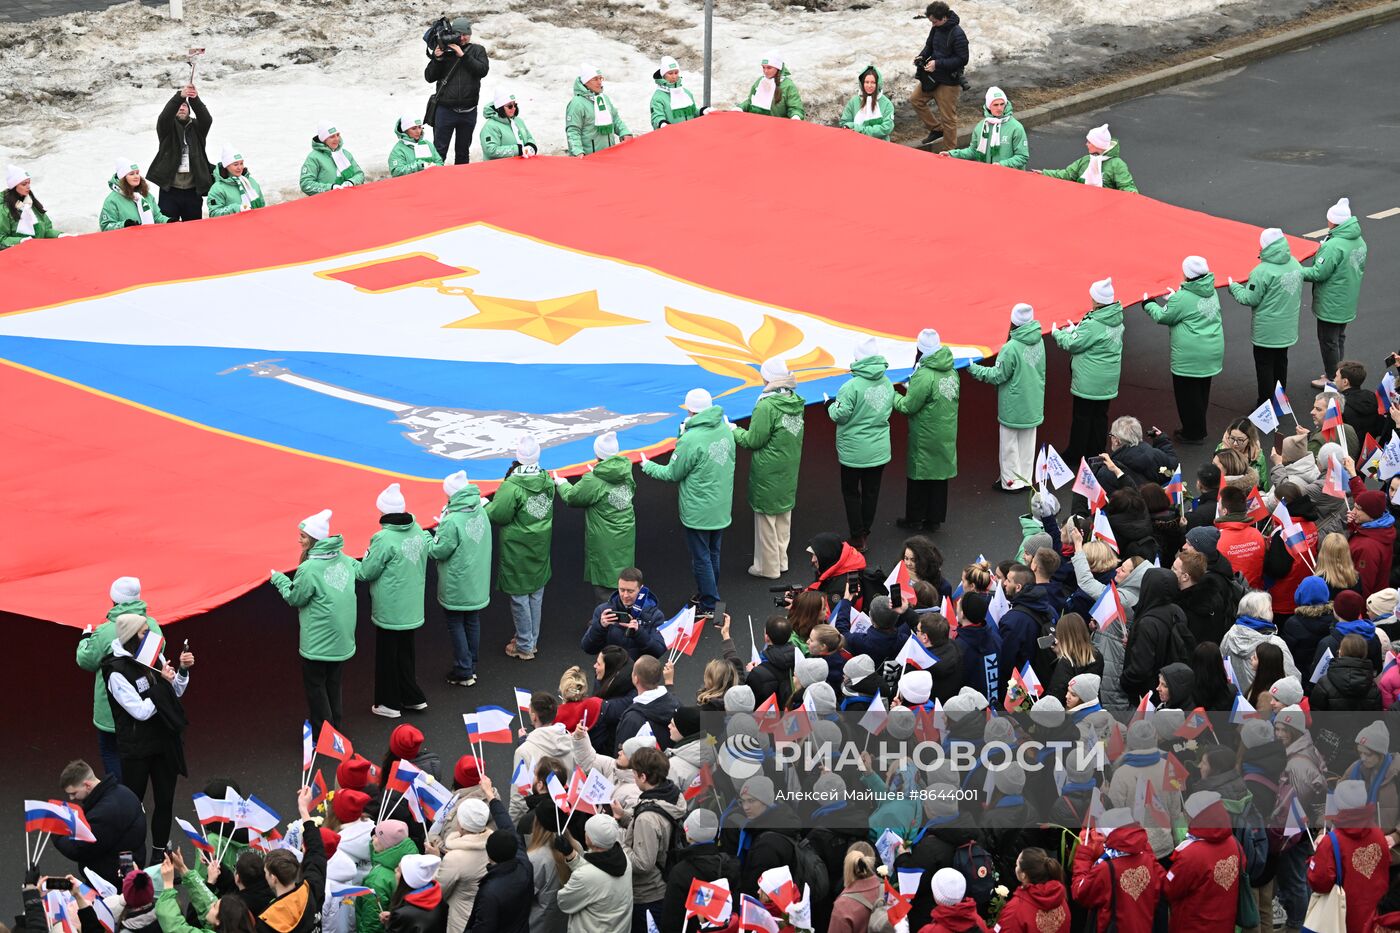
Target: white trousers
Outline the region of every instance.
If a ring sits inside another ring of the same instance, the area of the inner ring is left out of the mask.
[[[1010,489],[1026,488],[1034,470],[1036,448],[1036,428],[1020,429],[1009,428],[999,424],[1000,440],[999,446],[1000,480],[1003,487]]]
[[[750,571],[752,575],[775,579],[788,570],[788,550],[790,542],[791,511],[774,515],[754,513],[754,562]]]

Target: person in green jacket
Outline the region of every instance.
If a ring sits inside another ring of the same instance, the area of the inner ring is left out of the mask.
[[[772,358],[762,363],[759,371],[765,385],[755,404],[748,428],[736,427],[733,434],[736,445],[753,451],[749,473],[747,498],[754,515],[754,560],[747,572],[753,576],[774,580],[787,571],[792,512],[796,503],[796,494],[805,425],[805,400],[797,394],[795,378],[781,358]]]
[[[1336,377],[1338,365],[1345,357],[1346,326],[1356,318],[1362,279],[1365,272],[1368,248],[1361,234],[1359,222],[1352,214],[1348,198],[1340,198],[1327,212],[1328,234],[1322,241],[1311,265],[1302,269],[1303,280],[1313,283],[1312,309],[1317,321],[1317,332],[1324,370],[1323,375],[1312,383],[1314,388],[1322,388]]]
[[[1094,307],[1076,324],[1060,329],[1052,325],[1052,336],[1057,345],[1071,354],[1071,392],[1073,401],[1070,437],[1062,458],[1072,471],[1077,469],[1081,458],[1100,454],[1106,449],[1109,403],[1117,397],[1121,370],[1122,346],[1124,330],[1122,305],[1116,301],[1112,278],[1094,282],[1089,291]]]
[[[207,196],[208,217],[224,216],[265,207],[266,203],[260,186],[247,169],[244,156],[232,146],[224,145],[214,181]]]
[[[668,463],[663,466],[641,455],[642,470],[648,477],[679,484],[679,517],[685,529],[698,593],[692,600],[700,613],[712,613],[720,598],[718,589],[723,532],[732,522],[732,499],[736,454],[733,429],[720,406],[714,404],[709,391],[695,387],[687,393],[683,407],[690,414],[682,426],[675,448]]]
[[[399,879],[396,873],[401,861],[407,856],[419,854],[418,845],[409,837],[407,825],[401,820],[387,819],[378,823],[373,832],[371,847],[371,867],[361,883],[373,891],[373,896],[355,898],[355,933],[382,933],[386,929],[380,920],[380,912],[388,910]]]
[[[933,329],[924,329],[918,334],[915,368],[908,381],[906,392],[893,398],[894,409],[908,417],[907,474],[905,516],[895,524],[904,529],[937,531],[946,519],[948,480],[957,475],[957,434],[960,381],[951,350],[942,344],[939,333]]]
[[[138,164],[126,157],[117,159],[115,173],[108,182],[109,192],[101,208],[99,219],[99,230],[109,231],[121,228],[165,223],[167,219],[150,193],[148,185]]]
[[[1139,192],[1130,171],[1120,155],[1120,145],[1110,134],[1108,125],[1104,124],[1089,131],[1086,137],[1086,147],[1089,152],[1062,170],[1045,169],[1037,171],[1044,176],[1083,183],[1090,186],[1114,189],[1134,193]]]
[[[998,406],[1000,475],[993,487],[999,491],[1016,492],[1029,487],[1034,469],[1037,427],[1044,421],[1044,402],[1046,379],[1046,357],[1042,332],[1031,305],[1020,302],[1011,309],[1009,337],[997,353],[997,363],[993,366],[970,364],[967,371],[973,378],[997,387]]]
[[[630,459],[620,454],[616,432],[606,432],[595,439],[593,449],[599,462],[575,483],[557,475],[554,480],[560,497],[568,506],[585,509],[585,578],[593,587],[598,601],[607,601],[615,589],[619,572],[635,565],[635,518],[633,504],[636,486]]]
[[[160,625],[147,613],[147,604],[141,600],[141,581],[135,577],[123,576],[114,581],[109,588],[109,596],[113,606],[107,613],[106,620],[79,640],[76,652],[76,663],[81,669],[95,674],[93,690],[93,724],[98,731],[100,754],[106,773],[120,780],[122,775],[121,763],[115,736],[115,726],[105,683],[101,671],[102,662],[111,651],[111,646],[116,637],[116,618],[127,613],[145,616],[149,630],[161,634]]]
[[[416,679],[415,631],[424,624],[424,602],[430,537],[407,510],[400,484],[392,483],[377,496],[381,530],[372,536],[367,553],[357,568],[356,579],[370,583],[371,615],[376,637],[374,704],[371,713],[386,718],[400,718],[402,710],[422,710],[428,708],[426,698]]]
[[[294,582],[280,571],[272,571],[270,581],[287,603],[299,610],[299,653],[302,659],[302,677],[314,733],[319,736],[322,722],[329,721],[339,730],[343,722],[341,686],[343,663],[354,656],[357,607],[355,588],[358,562],[344,554],[342,536],[330,534],[331,510],[326,509],[307,518],[299,524],[301,555]]]
[[[337,189],[353,187],[364,183],[364,174],[351,152],[345,147],[339,130],[332,124],[322,123],[311,140],[311,149],[302,166],[300,176],[300,188],[304,194],[311,195]]]
[[[1256,373],[1257,392],[1256,407],[1272,397],[1276,382],[1287,391],[1288,349],[1297,342],[1304,272],[1299,262],[1292,256],[1286,237],[1279,228],[1267,228],[1260,233],[1260,262],[1250,273],[1247,286],[1226,278],[1230,292],[1237,302],[1253,309],[1251,334]]]
[[[760,61],[762,75],[755,80],[747,97],[737,105],[737,109],[745,112],[801,120],[805,118],[805,106],[780,53],[771,52]]]
[[[0,250],[18,245],[30,239],[43,239],[59,237],[43,206],[32,192],[32,179],[27,171],[12,165],[7,169],[2,209],[0,207]]]
[[[476,681],[476,670],[479,663],[480,611],[489,603],[492,544],[489,521],[477,486],[469,482],[465,471],[459,471],[445,478],[443,485],[448,501],[439,521],[428,555],[437,562],[438,600],[443,609],[453,647],[454,666],[447,676],[447,684],[457,686],[473,686]]]
[[[1013,115],[1013,107],[1006,94],[999,87],[990,87],[985,95],[984,118],[974,127],[967,147],[943,151],[940,155],[960,159],[975,161],[1017,169],[1024,169],[1030,160],[1027,136],[1023,126]]]
[[[632,136],[610,98],[603,93],[604,77],[599,69],[591,65],[583,65],[574,84],[574,95],[567,106],[565,115],[568,156],[581,156],[607,149]]]
[[[256,925],[256,919],[248,910],[241,897],[234,893],[218,899],[199,873],[202,863],[198,863],[191,869],[186,866],[179,850],[175,848],[159,865],[163,885],[155,901],[154,913],[160,933],[203,933],[208,930],[223,933],[236,933],[241,927],[237,921],[240,917],[248,923],[250,929]],[[184,890],[189,900],[190,914],[199,920],[197,924],[188,923],[186,913],[181,907],[178,895],[180,889]],[[228,913],[221,917],[221,912],[226,909]],[[180,874],[178,884],[176,880],[178,870]]]
[[[702,115],[710,109],[700,107],[689,90],[683,87],[679,64],[673,57],[665,56],[653,76],[656,87],[650,102],[651,122],[653,129],[690,120]]]
[[[1187,445],[1200,445],[1207,436],[1207,420],[1212,378],[1223,370],[1224,338],[1219,299],[1216,293],[1214,276],[1204,257],[1188,256],[1182,262],[1183,281],[1179,290],[1169,291],[1165,305],[1160,305],[1143,295],[1143,309],[1154,322],[1170,327],[1170,361],[1176,405],[1181,425],[1173,434],[1174,440]]]
[[[539,467],[541,449],[536,437],[526,434],[517,444],[515,462],[485,509],[491,524],[501,526],[498,556],[497,586],[509,596],[515,634],[505,648],[506,655],[530,661],[535,657],[540,631],[544,588],[551,576],[550,554],[554,500],[554,483]]]
[[[883,81],[881,72],[871,63],[858,76],[858,93],[848,100],[840,119],[840,126],[887,142],[894,127],[894,109],[892,103],[882,90]]]
[[[426,137],[425,125],[420,117],[412,113],[405,113],[395,124],[396,141],[387,159],[392,178],[416,173],[427,168],[441,166],[445,163],[436,148]]]
[[[850,533],[849,542],[858,550],[864,551],[876,515],[883,470],[891,458],[890,431],[889,422],[895,394],[892,383],[885,374],[888,367],[887,359],[879,354],[874,338],[866,337],[857,344],[851,369],[852,378],[842,385],[835,400],[830,402],[826,412],[836,425],[835,440],[841,475],[841,487]]]
[[[482,126],[479,137],[484,159],[488,161],[497,159],[518,157],[531,158],[538,154],[538,150],[532,135],[521,118],[519,103],[514,94],[504,91],[497,93],[491,105],[484,108]]]

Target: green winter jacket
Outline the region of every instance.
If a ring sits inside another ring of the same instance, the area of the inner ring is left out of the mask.
[[[669,84],[659,70],[652,75],[657,88],[653,93],[650,104],[651,124],[654,130],[663,125],[684,122],[700,116],[700,108],[690,91],[683,87],[683,78],[678,78],[676,85]],[[674,106],[671,90],[674,89],[680,92],[677,96],[682,97],[689,102],[681,106]]]
[[[1008,98],[1000,126],[999,142],[994,148],[990,141],[994,125],[989,122],[996,119],[984,105],[984,119],[974,127],[967,147],[948,151],[948,155],[955,158],[975,161],[1017,169],[1024,169],[1029,161],[1028,139],[1023,126],[1013,115],[1013,106]]]
[[[1071,395],[1090,400],[1109,400],[1117,397],[1121,370],[1122,346],[1124,330],[1122,305],[1117,302],[1091,310],[1076,326],[1056,330],[1051,334],[1058,346],[1071,354]]]
[[[565,115],[568,152],[569,156],[580,156],[607,149],[618,143],[621,137],[631,135],[615,106],[606,94],[595,94],[585,87],[582,81],[576,78],[574,84],[574,96],[567,106]],[[608,113],[611,118],[611,125],[598,126],[596,117],[601,113]]]
[[[1135,193],[1139,192],[1130,171],[1120,155],[1120,149],[1118,140],[1114,140],[1105,153],[1106,157],[1102,165],[1103,188],[1120,190]],[[1090,157],[1087,153],[1062,170],[1040,170],[1041,174],[1051,177],[1083,183],[1083,176],[1089,164]]]
[[[725,422],[722,408],[713,405],[687,419],[668,464],[662,465],[652,461],[642,462],[643,473],[652,478],[679,484],[679,512],[682,525],[691,530],[719,530],[729,526],[732,519],[732,498],[736,452],[732,428]]]
[[[829,416],[836,424],[836,445],[840,465],[855,468],[882,466],[891,460],[889,421],[895,395],[892,384],[885,374],[889,364],[883,356],[875,355],[857,361],[851,366],[852,377],[840,389],[834,401],[827,410]]]
[[[858,75],[858,87],[867,71],[873,71],[877,81],[876,99],[875,103],[880,115],[878,119],[870,120],[857,124],[856,120],[864,105],[864,94],[859,93],[850,98],[846,104],[839,122],[842,127],[879,139],[888,140],[894,126],[894,110],[892,102],[883,92],[883,77],[878,68],[871,64],[861,69]]]
[[[1173,375],[1195,378],[1212,377],[1221,373],[1223,368],[1224,342],[1220,303],[1215,289],[1213,272],[1185,282],[1169,297],[1164,306],[1152,301],[1145,301],[1142,306],[1151,319],[1170,328],[1170,368]]]
[[[129,220],[140,225],[142,215],[137,203],[121,192],[119,179],[114,175],[108,180],[109,192],[101,208],[99,219],[99,227],[103,232],[124,228]],[[143,196],[137,195],[147,208],[154,223],[165,223],[167,219],[158,206],[154,197],[148,193]]]
[[[492,539],[489,521],[477,486],[469,483],[451,496],[437,528],[435,537],[429,549],[429,556],[438,562],[437,593],[440,605],[446,610],[462,612],[480,610],[489,603]]]
[[[380,933],[384,928],[379,919],[380,910],[388,910],[397,882],[395,871],[404,857],[419,854],[419,849],[411,838],[406,838],[394,846],[382,851],[371,851],[371,867],[361,884],[372,889],[375,895],[354,898],[356,933]]]
[[[412,139],[401,127],[401,119],[394,123],[394,130],[397,140],[388,157],[388,161],[391,177],[398,177],[416,173],[428,167],[443,165],[443,160],[432,141],[427,138],[426,130],[418,140]]]
[[[107,690],[101,672],[101,664],[109,653],[116,636],[115,618],[129,612],[146,616],[148,628],[160,635],[161,629],[157,622],[147,614],[147,604],[140,599],[115,604],[107,613],[107,621],[99,625],[89,634],[80,639],[76,652],[76,663],[83,670],[95,673],[93,693],[93,724],[101,732],[114,733],[115,729]]]
[[[300,632],[299,653],[305,660],[334,662],[347,660],[355,654],[355,630],[357,611],[355,584],[358,562],[343,553],[343,538],[338,534],[316,541],[297,569],[294,582],[281,572],[273,572],[270,581],[287,603],[298,609]]]
[[[767,390],[759,396],[747,428],[735,428],[733,435],[736,444],[753,451],[749,472],[747,500],[752,510],[758,514],[780,515],[794,510],[805,425],[805,400],[791,389]]]
[[[524,595],[531,594],[544,587],[551,577],[550,554],[554,500],[554,484],[548,475],[537,468],[521,466],[504,480],[486,507],[486,513],[492,524],[501,526],[498,554],[497,587],[507,595]]]
[[[28,239],[39,239],[56,238],[60,235],[54,228],[51,221],[45,212],[34,210],[33,235],[19,233],[19,220],[7,209],[0,205],[0,249],[16,246]]]
[[[601,461],[592,470],[573,483],[560,483],[557,488],[560,498],[569,506],[586,509],[584,546],[585,562],[585,579],[596,587],[616,587],[619,571],[635,565],[635,518],[633,504],[636,486],[631,462],[619,453]]]
[[[538,149],[532,135],[519,115],[513,121],[488,104],[483,109],[483,122],[479,137],[484,159],[488,161],[503,158],[511,158],[521,155],[523,146],[527,144]]]
[[[357,186],[364,184],[364,174],[353,155],[344,144],[343,140],[337,152],[343,154],[349,163],[343,170],[337,168],[332,151],[314,135],[311,140],[311,149],[302,166],[300,176],[300,187],[303,194],[310,195],[331,190],[334,185],[349,183]]]
[[[197,933],[211,929],[205,925],[206,915],[216,898],[201,876],[196,876],[195,872],[204,867],[200,861],[181,880],[179,888],[183,888],[189,898],[191,912],[200,919],[198,926],[187,923],[185,912],[180,905],[177,888],[164,888],[157,896],[154,912],[157,922],[157,928],[163,933]],[[232,871],[232,865],[225,869]]]
[[[1356,318],[1361,282],[1365,271],[1368,249],[1356,217],[1351,217],[1334,228],[1322,242],[1310,267],[1303,267],[1303,280],[1314,283],[1312,309],[1318,320],[1331,323],[1346,324]]]
[[[739,109],[745,112],[782,117],[795,117],[799,119],[805,118],[805,107],[795,84],[791,79],[788,69],[784,67],[780,73],[770,110],[754,106],[753,98],[763,78],[755,79],[748,94],[738,105]]]
[[[424,599],[430,537],[411,516],[406,525],[381,521],[381,530],[372,536],[367,553],[357,568],[356,579],[370,583],[371,619],[376,626],[389,630],[407,630],[422,627],[424,620]]]
[[[1046,358],[1043,336],[1038,322],[1034,320],[1012,328],[1008,339],[998,352],[996,365],[990,367],[973,363],[968,366],[969,375],[978,380],[998,387],[998,422],[1008,428],[1022,430],[1039,426],[1044,421],[1044,401],[1046,381]]]
[[[1265,348],[1287,348],[1297,342],[1304,271],[1298,261],[1292,257],[1286,237],[1271,243],[1260,251],[1261,262],[1251,271],[1247,284],[1234,283],[1229,286],[1231,295],[1241,304],[1254,309],[1251,338],[1254,346]]]
[[[906,394],[894,396],[894,409],[908,416],[907,477],[913,480],[945,480],[957,476],[957,434],[960,381],[951,350],[943,345],[934,354],[923,356],[908,382]]]
[[[220,166],[207,196],[208,217],[214,217],[230,215],[267,206],[259,184],[245,167],[243,175],[237,177],[228,175],[224,168]],[[248,187],[246,208],[244,202],[245,188],[238,182],[238,177],[242,178]]]

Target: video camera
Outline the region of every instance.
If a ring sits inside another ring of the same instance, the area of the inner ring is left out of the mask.
[[[451,45],[460,43],[464,35],[454,28],[449,17],[443,16],[433,23],[423,36],[429,54],[439,47],[445,50]]]
[[[773,597],[773,605],[776,607],[788,607],[797,594],[803,591],[806,587],[802,585],[789,585],[786,584],[770,587],[769,592],[773,594],[778,594]]]

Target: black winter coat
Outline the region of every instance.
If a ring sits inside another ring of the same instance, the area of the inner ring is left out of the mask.
[[[785,708],[792,693],[792,681],[796,658],[796,646],[790,644],[768,645],[764,650],[764,661],[748,673],[745,683],[752,689],[756,705],[761,705],[767,698],[776,694],[779,708]]]
[[[631,661],[621,667],[602,692],[595,689],[595,695],[603,700],[597,723],[588,727],[590,741],[597,753],[610,756],[615,755],[618,744],[616,737],[616,729],[624,713],[630,706],[637,693],[631,682]]]
[[[213,168],[206,154],[206,142],[213,120],[201,97],[189,99],[193,119],[181,125],[176,116],[179,106],[187,100],[177,91],[163,109],[156,122],[159,145],[158,151],[145,176],[147,180],[163,189],[173,186],[180,164],[182,151],[182,135],[189,148],[190,168],[194,190],[203,198],[213,185]]]
[[[1111,504],[1103,511],[1118,542],[1120,558],[1125,559],[1134,556],[1140,556],[1149,562],[1158,556],[1158,545],[1153,533],[1153,525],[1150,517],[1145,508],[1132,511],[1113,512]]]
[[[677,849],[674,863],[667,875],[667,884],[658,929],[667,932],[697,929],[694,923],[683,926],[686,911],[685,904],[693,880],[712,882],[720,878],[727,879],[732,892],[738,888],[738,863],[732,857],[720,851],[716,843],[705,843]]]
[[[534,899],[534,886],[533,873],[522,841],[514,861],[490,864],[479,885],[466,930],[484,933],[528,933],[530,912]]]
[[[1198,527],[1208,527],[1213,526],[1215,520],[1218,502],[1218,492],[1209,492],[1201,495],[1186,515],[1186,530]]]
[[[933,680],[931,698],[936,698],[945,703],[958,693],[964,683],[964,648],[957,640],[945,638],[942,642],[929,644],[929,649],[939,660],[930,671]]]
[[[936,85],[959,85],[969,60],[969,47],[966,34],[959,24],[960,20],[956,12],[951,11],[943,25],[931,28],[924,47],[915,59],[916,73],[923,90],[930,93]],[[934,72],[924,71],[924,66],[929,60],[935,63]],[[917,928],[911,922],[911,930]]]
[[[404,899],[390,908],[388,922],[384,927],[385,933],[447,933],[448,907],[437,882],[433,882],[426,889],[408,894]]]
[[[1284,623],[1279,632],[1289,648],[1299,671],[1311,676],[1312,668],[1308,667],[1317,653],[1318,644],[1330,634],[1337,621],[1332,609],[1321,606],[1298,607]],[[1312,614],[1320,609],[1320,613]]]
[[[897,856],[894,863],[896,868],[915,868],[924,870],[911,903],[908,928],[916,931],[928,922],[935,904],[930,882],[938,869],[952,867],[953,858],[957,848],[971,841],[986,846],[980,831],[966,824],[967,817],[960,817],[951,822],[933,827],[911,848]]]
[[[431,59],[425,69],[425,80],[430,83],[440,83],[437,89],[437,104],[451,109],[467,111],[476,108],[479,100],[481,79],[489,72],[489,60],[483,46],[471,42],[464,49],[464,55],[460,58],[448,48],[441,57]]]
[[[1367,658],[1336,657],[1329,663],[1326,673],[1312,689],[1310,696],[1311,708],[1315,711],[1381,711],[1382,699],[1375,678],[1375,672]]]
[[[1156,687],[1158,672],[1166,665],[1177,662],[1189,664],[1195,642],[1186,623],[1185,612],[1173,602],[1178,593],[1177,583],[1173,572],[1155,567],[1144,574],[1134,618],[1129,626],[1123,669],[1119,679],[1120,687],[1130,702],[1134,702]]]
[[[144,865],[147,834],[146,816],[141,802],[131,790],[109,775],[104,777],[81,804],[96,841],[91,843],[75,841],[72,837],[54,836],[51,842],[59,852],[82,868],[89,868],[115,885],[119,884],[118,871],[120,852],[132,852],[137,865]]]
[[[622,715],[617,726],[615,748],[609,753],[615,755],[617,749],[628,739],[636,735],[643,725],[649,723],[662,751],[671,747],[669,724],[680,705],[675,696],[669,692],[649,703],[639,703],[635,699]]]
[[[1067,658],[1058,656],[1047,683],[1047,696],[1055,697],[1063,703],[1067,693],[1069,681],[1079,674],[1088,673],[1102,677],[1104,665],[1103,659],[1096,647],[1093,649],[1094,659],[1090,664],[1082,666],[1075,665]]]
[[[1157,541],[1161,566],[1170,569],[1184,542],[1185,530],[1181,524],[1179,512],[1175,509],[1150,513],[1154,537]]]
[[[779,803],[745,825],[744,834],[748,839],[748,845],[740,860],[740,892],[758,897],[758,877],[769,869],[785,865],[793,866],[800,822],[795,812],[784,803]]]
[[[1227,599],[1218,583],[1210,581],[1209,573],[1199,583],[1185,590],[1180,590],[1175,602],[1184,612],[1187,624],[1197,644],[1207,641],[1218,643],[1233,623],[1233,616],[1227,613],[1225,607]]]
[[[1156,483],[1165,487],[1179,459],[1169,439],[1164,435],[1159,435],[1150,443],[1145,441],[1130,447],[1124,447],[1112,453],[1113,462],[1124,472],[1121,477],[1114,473],[1105,466],[1098,467],[1095,471],[1096,477],[1108,495],[1122,488]]]

